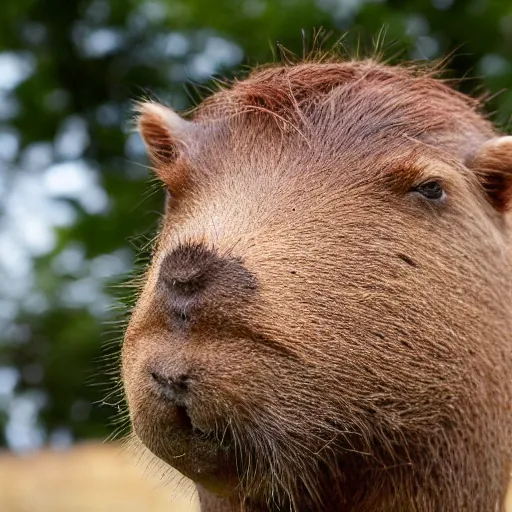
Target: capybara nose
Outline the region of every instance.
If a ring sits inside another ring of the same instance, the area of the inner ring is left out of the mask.
[[[201,243],[184,243],[176,247],[166,254],[161,260],[156,290],[157,302],[165,307],[165,313],[169,315],[175,327],[187,327],[194,323],[208,305],[227,310],[231,307],[239,308],[253,296],[257,286],[256,278],[244,265],[241,259],[232,255],[220,254],[216,249],[208,247]]]
[[[160,270],[159,281],[166,289],[167,293],[171,295],[174,299],[185,298],[190,298],[204,290],[208,283],[212,280],[222,264],[222,259],[214,252],[200,244],[188,244],[186,245],[181,245],[165,256],[161,264]]]
[[[160,392],[170,401],[176,404],[180,403],[189,390],[189,379],[188,374],[180,373],[176,375],[164,375],[160,372],[152,371],[150,374]]]
[[[161,263],[158,281],[158,293],[167,306],[169,312],[179,323],[188,322],[193,311],[199,308],[205,292],[222,272],[222,268],[225,263],[216,253],[200,244],[188,244],[179,246],[165,256]]]

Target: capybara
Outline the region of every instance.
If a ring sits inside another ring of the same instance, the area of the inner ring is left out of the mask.
[[[408,64],[393,66],[375,61],[328,58],[256,68],[248,77],[223,86],[185,118],[156,102],[139,103],[138,126],[156,174],[168,190],[164,216],[144,285],[127,329],[122,354],[122,375],[135,436],[155,455],[197,483],[203,511],[384,512],[502,512],[511,469],[512,419],[512,229],[508,212],[512,202],[512,137],[501,135],[481,111],[481,102],[457,91],[434,70]]]

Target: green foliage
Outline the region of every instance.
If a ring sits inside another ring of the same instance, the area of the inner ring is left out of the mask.
[[[62,440],[70,432],[73,438],[106,437],[112,429],[108,420],[117,411],[118,392],[104,400],[113,384],[110,377],[117,364],[122,328],[111,323],[122,314],[114,310],[119,294],[115,288],[133,266],[136,252],[144,259],[161,210],[162,196],[158,185],[150,187],[140,140],[130,129],[131,103],[142,95],[155,96],[179,109],[188,109],[212,84],[212,74],[229,78],[246,71],[247,67],[275,59],[277,42],[300,55],[312,45],[315,27],[332,30],[335,37],[345,34],[343,43],[353,55],[359,48],[371,50],[377,38],[388,56],[432,60],[455,50],[449,65],[451,76],[468,78],[461,83],[462,90],[497,93],[512,83],[512,5],[509,1],[459,0],[215,0],[3,0],[0,22],[0,75],[12,68],[22,74],[9,86],[0,80],[0,283],[0,441],[18,449],[41,442]],[[506,129],[512,110],[512,91],[503,91],[488,103],[496,118]],[[12,61],[11,68],[2,66],[6,58]]]

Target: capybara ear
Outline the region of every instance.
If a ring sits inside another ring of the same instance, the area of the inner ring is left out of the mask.
[[[171,109],[161,104],[150,102],[145,102],[137,104],[137,109],[139,114],[137,123],[139,132],[146,146],[149,157],[154,167],[154,172],[165,184],[175,198],[186,188],[189,167],[188,158],[191,145],[194,123],[184,119]]]
[[[490,140],[483,144],[468,164],[472,168],[479,178],[483,186],[492,205],[500,212],[504,212],[512,209],[512,136],[502,136]]]
[[[140,134],[145,143],[149,156],[155,165],[160,165],[173,164],[183,155],[188,145],[187,140],[190,135],[192,122],[185,120],[170,108],[158,103],[150,102],[144,102],[137,105],[137,110],[139,115],[137,125]]]

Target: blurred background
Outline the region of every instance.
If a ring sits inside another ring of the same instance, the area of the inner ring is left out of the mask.
[[[346,33],[344,43],[348,49],[372,49],[373,41],[383,32],[385,53],[397,59],[434,59],[453,52],[447,76],[464,78],[459,88],[477,94],[490,92],[489,112],[504,131],[509,127],[512,109],[512,2],[506,0],[2,0],[0,7],[0,448],[0,510],[10,512],[105,510],[91,498],[71,493],[70,502],[62,499],[62,485],[51,486],[48,479],[61,484],[81,470],[81,482],[96,475],[93,486],[106,479],[108,463],[114,479],[124,478],[124,491],[112,492],[110,510],[161,510],[155,502],[130,500],[133,509],[121,503],[129,482],[141,482],[141,477],[120,472],[121,461],[105,448],[92,444],[64,450],[86,440],[102,441],[114,432],[122,398],[114,382],[123,322],[132,292],[125,284],[135,268],[144,262],[162,205],[163,193],[150,183],[142,142],[132,129],[130,109],[134,100],[148,94],[181,110],[193,105],[208,92],[213,76],[228,78],[245,73],[249,66],[275,59],[278,43],[298,54],[311,45],[314,27],[334,31],[334,38]],[[33,472],[34,484],[22,486]],[[105,457],[104,473],[96,462]],[[29,455],[44,447],[44,455]],[[99,490],[104,503],[106,490]]]

